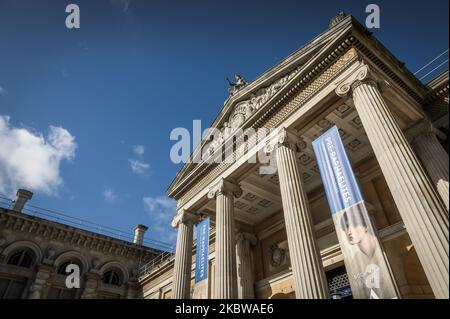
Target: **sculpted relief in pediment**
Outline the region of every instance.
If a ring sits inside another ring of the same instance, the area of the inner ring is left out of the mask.
[[[257,92],[253,93],[249,99],[243,101],[238,103],[234,108],[228,120],[229,121],[224,124],[228,124],[230,128],[235,129],[241,127],[244,122],[256,111],[281,89],[285,84],[289,82],[295,75],[299,71],[300,67],[274,82],[270,86],[259,89]]]
[[[250,98],[236,104],[228,119],[219,130],[220,132],[214,133],[213,140],[205,144],[203,148],[208,154],[213,154],[215,149],[222,145],[224,141],[247,121],[251,116],[254,113],[259,109],[294,77],[299,72],[300,66],[298,68],[277,80],[267,87],[262,88],[252,94]]]

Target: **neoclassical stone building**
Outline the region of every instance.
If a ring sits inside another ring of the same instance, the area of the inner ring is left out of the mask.
[[[337,126],[361,188],[367,206],[402,298],[449,298],[449,282],[448,89],[448,71],[424,86],[398,59],[351,16],[339,13],[324,32],[250,83],[237,76],[239,82],[230,89],[230,94],[212,125],[224,133],[219,139],[204,138],[191,157],[206,152],[228,156],[231,160],[218,163],[192,161],[184,165],[168,188],[168,196],[177,200],[177,211],[172,225],[178,228],[176,255],[143,269],[140,278],[144,298],[190,298],[198,296],[194,283],[196,245],[193,239],[193,226],[203,218],[210,217],[212,229],[209,241],[209,275],[203,298],[329,298],[335,289],[349,286],[342,254],[311,145],[312,141],[333,125]],[[233,149],[233,135],[224,134],[240,128],[257,128],[277,129],[272,138],[276,144],[276,174],[260,174],[261,162],[250,163],[238,154],[256,154],[271,143],[268,136],[254,144],[257,135],[248,136],[242,150]]]
[[[91,299],[116,298],[138,298],[142,293],[137,279],[139,266],[159,255],[161,251],[143,246],[143,236],[148,227],[138,224],[135,229],[134,243],[46,219],[34,216],[29,212],[24,212],[24,206],[33,194],[25,190],[18,190],[17,198],[11,207],[5,208],[0,207],[0,299],[10,299],[14,298],[27,299],[70,299],[87,298]],[[68,289],[65,282],[67,277],[66,268],[67,264],[75,264],[79,266],[80,272],[80,287]]]

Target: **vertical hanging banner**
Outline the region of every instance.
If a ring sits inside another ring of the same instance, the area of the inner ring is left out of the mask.
[[[209,241],[209,237],[210,219],[208,218],[197,224],[196,229],[196,263],[195,274],[194,299],[208,299],[208,271]]]
[[[328,202],[339,242],[344,257],[344,261],[353,295],[357,299],[384,299],[399,298],[396,284],[378,238],[375,232],[355,177],[354,175],[337,127],[335,125],[313,142],[313,146]]]

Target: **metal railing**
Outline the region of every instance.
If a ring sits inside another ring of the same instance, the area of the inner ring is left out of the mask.
[[[175,254],[175,247],[173,246],[171,250],[171,252],[167,251],[159,255],[145,264],[139,268],[139,276],[143,276],[150,273],[155,270],[160,268],[164,265],[166,261],[168,262],[174,258]],[[210,244],[215,241],[215,237],[216,233],[214,229],[210,230],[209,243]],[[193,242],[193,246],[196,251],[197,243],[196,238]]]
[[[174,251],[168,252],[168,251],[162,253],[139,268],[139,276],[143,276],[150,273],[154,270],[156,269],[160,269],[163,264],[167,261],[168,262],[174,258]]]
[[[55,211],[32,205],[26,204],[21,213],[31,216],[37,217],[55,222],[60,223],[82,229],[131,243],[133,242],[134,234],[107,226],[85,220],[62,213]],[[143,243],[143,245],[160,251],[164,253],[168,252],[172,254],[174,245],[154,239],[146,238]],[[14,200],[0,194],[0,207],[12,209],[14,205]]]
[[[428,78],[438,70],[447,65],[447,69],[448,71],[449,54],[449,50],[447,47],[447,49],[434,58],[414,73],[414,75],[418,77],[420,81],[422,81],[427,78]],[[438,64],[437,66],[435,65]]]
[[[68,225],[114,238],[129,242],[133,242],[134,234],[116,229],[111,227],[102,225],[51,210],[27,204],[23,209],[21,213],[28,215]],[[142,276],[149,273],[155,269],[159,268],[165,262],[170,260],[174,255],[175,247],[165,242],[153,239],[145,239],[143,244],[149,247],[161,251],[156,257],[147,262],[139,268],[139,275]],[[0,207],[8,209],[12,209],[15,203],[12,199],[0,194]]]

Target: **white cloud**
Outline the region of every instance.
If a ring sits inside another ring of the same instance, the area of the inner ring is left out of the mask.
[[[154,214],[155,213],[163,214],[165,215],[168,210],[173,210],[171,215],[173,215],[176,208],[176,204],[175,201],[167,197],[163,196],[159,196],[157,197],[144,197],[143,200],[147,211]]]
[[[65,129],[61,127],[50,126],[48,135],[45,138],[42,134],[31,132],[24,128],[18,128],[14,127],[10,124],[8,116],[0,116],[0,192],[13,196],[17,188],[26,188],[36,192],[40,191],[50,195],[55,195],[59,187],[63,184],[63,180],[60,174],[60,165],[63,160],[72,160],[75,156],[75,151],[77,147],[74,137]]]
[[[177,234],[175,229],[171,227],[171,221],[175,214],[176,210],[176,202],[168,197],[162,196],[155,197],[144,197],[143,201],[145,209],[148,213],[150,218],[150,231],[149,235],[153,238],[158,238],[160,241],[168,243],[172,245],[176,242],[176,238]]]
[[[110,204],[113,204],[117,202],[118,198],[118,196],[113,189],[109,188],[105,188],[103,192],[103,197],[106,202]]]
[[[129,160],[132,172],[139,175],[143,175],[150,166],[150,165],[142,161],[129,159],[131,160]]]
[[[4,96],[6,94],[6,90],[1,86],[0,87],[0,96]]]
[[[145,150],[144,146],[142,145],[137,145],[133,147],[133,152],[138,155],[142,156],[144,154]]]

